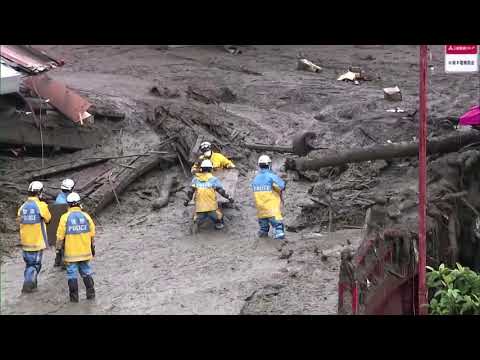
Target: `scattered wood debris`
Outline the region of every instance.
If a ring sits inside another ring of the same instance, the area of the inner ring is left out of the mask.
[[[139,157],[135,159],[135,169],[123,168],[114,174],[113,171],[108,174],[106,181],[104,175],[100,182],[99,180],[100,186],[88,195],[88,205],[89,209],[93,214],[97,214],[113,201],[115,200],[119,203],[118,196],[132,183],[138,178],[148,172],[159,166],[165,168],[169,167],[176,163],[177,159],[175,154],[164,155],[156,154],[149,154],[151,155]]]
[[[161,88],[157,86],[153,86],[150,90],[150,93],[154,95],[162,98],[166,98],[170,99],[173,98],[177,98],[181,96],[179,91],[178,90],[178,89],[173,90],[173,91],[168,88],[165,87]]]
[[[300,58],[302,59],[298,59],[297,64],[297,70],[303,71],[307,71],[317,73],[321,72],[323,69],[319,66],[308,60],[304,58]]]

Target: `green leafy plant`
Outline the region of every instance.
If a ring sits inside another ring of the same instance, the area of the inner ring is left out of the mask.
[[[429,291],[434,294],[430,301],[429,309],[430,314],[439,315],[480,315],[480,275],[471,270],[467,267],[463,267],[457,263],[456,268],[451,269],[442,264],[439,266],[438,270],[427,266],[428,271],[427,276],[427,284]]]

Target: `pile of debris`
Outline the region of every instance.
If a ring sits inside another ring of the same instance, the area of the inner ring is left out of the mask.
[[[87,100],[61,82],[53,79],[46,72],[65,65],[63,61],[52,58],[44,52],[28,45],[0,45],[1,82],[0,93],[0,148],[12,149],[11,153],[19,155],[15,148],[25,150],[29,148],[42,147],[71,151],[88,148],[100,142],[99,134],[93,129],[94,115],[119,120],[123,119],[125,115],[104,106],[95,106]]]
[[[412,314],[418,311],[418,299],[413,296],[412,287],[416,287],[418,252],[417,242],[418,238],[418,202],[413,181],[402,185],[395,194],[375,203],[367,212],[364,239],[358,248],[346,250],[342,255],[339,288],[339,313],[344,314],[358,313],[367,314]],[[427,265],[437,267],[442,263],[452,267],[458,262],[476,271],[480,271],[480,180],[480,149],[470,148],[443,156],[429,164],[429,189],[427,207]]]

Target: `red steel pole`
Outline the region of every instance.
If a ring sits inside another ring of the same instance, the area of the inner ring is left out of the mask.
[[[419,185],[419,227],[418,231],[419,241],[418,245],[419,249],[418,276],[418,293],[419,315],[428,315],[427,305],[426,272],[426,198],[427,188],[426,184],[427,174],[426,152],[427,144],[427,93],[428,45],[420,45],[420,87],[419,91],[420,97],[420,104],[419,113],[420,117],[419,132]]]

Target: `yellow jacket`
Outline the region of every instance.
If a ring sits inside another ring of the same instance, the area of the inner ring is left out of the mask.
[[[258,172],[251,185],[254,193],[255,204],[257,209],[257,216],[259,219],[264,218],[273,218],[278,221],[283,219],[281,211],[281,193],[285,188],[285,183],[283,180],[270,170],[264,169]]]
[[[51,220],[51,215],[49,211],[48,206],[45,202],[41,201],[38,197],[34,196],[35,197],[28,197],[27,201],[20,207],[17,213],[17,219],[20,224],[20,241],[24,251],[37,251],[45,249],[48,245],[48,239],[45,224]]]
[[[218,178],[214,177],[211,173],[197,173],[192,180],[192,186],[195,190],[195,202],[196,212],[208,212],[217,210],[218,208],[216,189],[223,187],[221,183]]]
[[[65,262],[77,262],[90,260],[92,258],[91,247],[95,233],[95,225],[90,216],[79,207],[71,207],[60,219],[57,231],[57,237],[56,248],[61,249],[65,244],[64,256]]]
[[[220,153],[212,152],[210,159],[212,163],[214,169],[223,168],[235,168],[235,166],[233,162],[226,157]],[[196,164],[194,164],[191,169],[192,175],[200,170],[200,166]],[[205,159],[208,159],[203,155],[202,154],[199,158],[199,162],[200,162]]]

